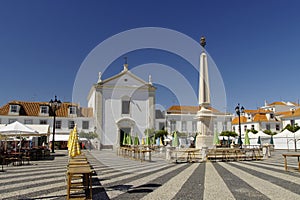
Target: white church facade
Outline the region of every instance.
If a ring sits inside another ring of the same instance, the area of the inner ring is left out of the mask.
[[[144,133],[147,128],[155,128],[155,93],[156,89],[151,82],[151,77],[149,77],[149,81],[147,82],[138,77],[128,70],[128,66],[125,62],[123,71],[116,75],[104,80],[101,79],[101,73],[99,73],[99,78],[97,83],[91,87],[87,100],[88,100],[88,107],[92,108],[93,110],[96,126],[96,132],[98,135],[99,144],[98,149],[104,149],[106,148],[113,149],[121,145],[125,134],[129,134],[132,136],[137,136],[141,139],[145,137]]]

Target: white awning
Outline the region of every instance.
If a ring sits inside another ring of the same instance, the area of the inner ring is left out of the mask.
[[[35,130],[40,134],[38,135],[48,135],[50,134],[50,130],[49,125],[44,124],[40,125],[32,124],[27,124],[25,125]]]
[[[69,135],[55,134],[55,139],[54,137],[55,141],[68,141],[69,137]],[[51,142],[53,137],[52,133],[49,137],[49,141]]]

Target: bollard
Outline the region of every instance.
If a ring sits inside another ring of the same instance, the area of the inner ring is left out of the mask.
[[[208,149],[208,147],[202,147],[201,151],[202,155],[202,161],[206,161],[206,156]]]
[[[268,158],[268,154],[267,150],[268,152],[267,146],[264,145],[262,150],[263,152],[263,159],[267,159]]]
[[[169,161],[171,160],[171,147],[166,147],[166,160]]]

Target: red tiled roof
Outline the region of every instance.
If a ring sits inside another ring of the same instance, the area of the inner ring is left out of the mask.
[[[259,109],[255,110],[244,110],[245,113],[253,114],[260,113],[271,113],[272,111],[262,109]]]
[[[298,116],[296,117],[300,116],[300,108],[296,109],[295,111],[291,111],[281,112],[281,115],[284,115],[281,117],[285,118],[294,117]]]
[[[246,123],[247,122],[247,118],[244,116],[240,116],[240,123]],[[232,124],[238,124],[239,122],[239,117],[235,117],[232,121]]]
[[[0,108],[0,115],[9,115],[9,111],[10,105],[18,105],[20,106],[20,110],[19,115],[22,116],[39,116],[40,114],[40,106],[49,106],[49,103],[47,102],[33,102],[15,101],[11,101]],[[60,110],[59,108],[56,112],[56,116],[59,117],[68,117],[69,109],[68,109],[70,106],[74,106],[78,108],[78,104],[71,103],[67,102],[63,102],[61,105]],[[84,113],[83,115],[89,117],[93,115],[92,110],[91,108],[82,108],[78,111],[82,111],[84,112],[80,112],[78,116],[81,116],[82,114],[80,113]]]
[[[269,106],[276,105],[286,105],[286,103],[282,102],[274,102],[270,104],[268,104]]]
[[[256,114],[253,118],[253,122],[264,122],[268,121],[268,120],[265,114],[261,113]]]
[[[186,106],[175,105],[171,106],[171,107],[167,109],[167,113],[170,114],[196,114],[201,108],[201,106]],[[219,111],[213,108],[208,108],[213,112],[218,113]]]

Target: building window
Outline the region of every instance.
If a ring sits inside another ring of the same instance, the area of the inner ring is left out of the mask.
[[[89,121],[82,121],[82,129],[89,129]]]
[[[236,132],[235,126],[233,126],[233,132]]]
[[[40,120],[40,124],[48,124],[47,121],[48,120]]]
[[[226,120],[223,124],[223,130],[221,131],[227,131],[227,124]]]
[[[75,125],[75,122],[71,120],[72,121],[68,121],[68,127],[69,129],[73,129]]]
[[[9,119],[8,123],[10,124],[18,120],[16,119]]]
[[[62,121],[60,120],[56,120],[55,127],[57,129],[61,129],[62,125]]]
[[[163,122],[159,122],[159,130],[164,130],[165,128],[165,123]]]
[[[274,114],[272,112],[270,115],[271,120],[272,119],[274,118]]]
[[[130,110],[130,101],[126,100],[122,100],[122,114],[129,114]]]
[[[24,122],[24,124],[33,124],[33,120],[31,119],[25,119]]]
[[[254,130],[255,128],[255,126],[253,125],[251,125],[251,130]]]
[[[280,129],[280,124],[276,124],[276,131],[279,131]]]
[[[182,121],[181,124],[181,130],[183,131],[187,131],[187,122],[186,121]]]
[[[176,121],[173,121],[173,119],[170,123],[171,133],[175,131],[176,129]]]
[[[266,124],[266,130],[270,130],[270,124]]]
[[[291,121],[290,119],[290,123],[293,127],[295,124],[295,120],[293,118]]]
[[[247,125],[244,125],[244,131],[248,130],[247,129]]]
[[[197,131],[197,123],[198,122],[194,121],[192,123],[192,131],[195,132]]]
[[[46,119],[41,119],[40,122],[40,124],[48,124],[48,123]]]
[[[76,114],[76,107],[74,106],[70,106],[69,109],[69,114],[72,115]]]
[[[10,105],[10,112],[13,113],[17,113],[18,111],[18,105]]]
[[[40,113],[43,114],[48,114],[49,112],[49,107],[47,106],[41,106],[40,109]]]

